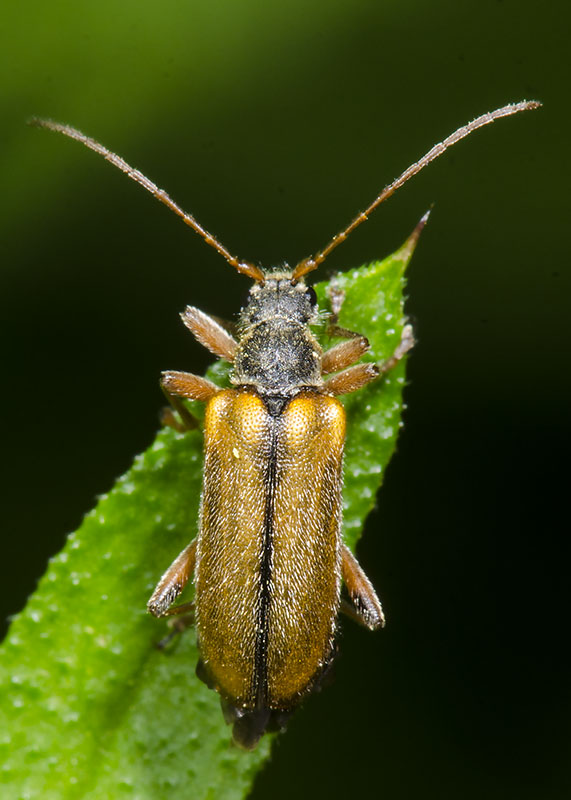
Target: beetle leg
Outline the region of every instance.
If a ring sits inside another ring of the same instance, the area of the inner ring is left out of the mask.
[[[188,612],[185,616],[174,617],[168,621],[168,625],[171,630],[168,634],[156,643],[156,648],[160,650],[165,649],[176,636],[180,635],[189,627],[193,626],[195,622],[194,607],[194,603],[186,603],[176,608],[181,609],[181,613]]]
[[[186,614],[188,618],[184,617],[182,619],[172,620],[173,627],[179,632],[190,625],[194,624],[194,613],[195,605],[194,600],[186,603],[166,609],[160,616],[163,617],[174,617]]]
[[[218,321],[196,308],[188,305],[181,317],[185,325],[193,334],[199,342],[214,354],[231,362],[233,362],[237,344],[236,340]]]
[[[172,427],[180,433],[197,427],[198,423],[196,419],[181,401],[181,397],[192,400],[205,401],[209,399],[219,391],[219,387],[206,379],[189,373],[173,371],[163,372],[161,387],[172,408],[167,407],[161,411],[161,423]],[[177,414],[179,418],[173,413],[173,409]]]
[[[404,355],[411,350],[415,343],[412,326],[410,324],[406,324],[403,328],[400,342],[392,355],[388,359],[378,366],[379,374],[384,374],[393,369]]]
[[[323,354],[322,363],[322,374],[326,374],[345,369],[356,362],[370,347],[368,340],[364,336],[357,335],[337,344],[330,348]]]
[[[198,427],[198,421],[182,402],[180,398],[171,394],[161,385],[161,388],[170,405],[162,408],[159,416],[161,425],[170,427],[181,433]]]
[[[332,310],[326,332],[330,337],[339,337],[349,340],[335,345],[324,353],[322,361],[322,375],[345,369],[355,363],[370,347],[368,340],[359,333],[338,326],[339,315],[346,293],[331,283],[327,291],[331,304]],[[393,368],[414,343],[411,325],[405,325],[399,345],[391,357],[379,366],[378,374],[382,374]],[[348,389],[353,392],[364,384],[359,382],[354,389]],[[334,392],[339,394],[348,393],[344,387],[343,391]],[[349,380],[347,386],[353,386],[353,380]],[[343,380],[340,385],[346,385]]]
[[[342,545],[341,558],[341,567],[342,577],[348,590],[352,605],[347,609],[343,609],[352,617],[371,630],[384,626],[385,620],[381,604],[372,585],[354,556],[346,545]]]
[[[380,364],[368,363],[354,365],[326,380],[324,384],[325,391],[334,395],[339,395],[353,392],[361,388],[379,376],[385,374],[395,367],[403,356],[412,348],[415,343],[411,324],[406,324],[403,328],[401,339],[393,354],[385,361]]]
[[[343,598],[340,601],[339,612],[359,625],[367,627],[364,622],[362,616],[358,613],[350,600]],[[159,648],[163,647],[163,639],[157,645]],[[169,634],[168,641],[172,639],[173,634]]]
[[[361,334],[339,326],[338,324],[339,316],[345,297],[345,293],[333,280],[328,286],[326,292],[331,304],[331,311],[325,332],[327,336],[344,338],[348,339],[357,338],[367,340]]]
[[[335,395],[347,394],[358,390],[376,378],[380,374],[378,366],[373,363],[362,363],[353,366],[324,381],[324,388],[326,392]]]
[[[237,338],[238,334],[238,325],[236,321],[224,319],[215,315],[209,315],[212,320],[213,320],[235,339]]]
[[[194,539],[179,555],[162,576],[147,605],[148,611],[156,617],[172,616],[190,611],[193,603],[186,603],[174,608],[170,608],[175,599],[183,590],[194,571],[196,560],[196,551],[197,539]]]
[[[168,394],[173,395],[191,400],[202,401],[207,401],[220,391],[220,388],[210,381],[202,377],[190,373],[175,371],[166,371],[162,373],[161,386]]]

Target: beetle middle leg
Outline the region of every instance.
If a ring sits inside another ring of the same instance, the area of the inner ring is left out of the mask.
[[[164,394],[170,405],[162,408],[160,412],[160,422],[162,426],[168,426],[181,433],[194,429],[198,426],[198,421],[182,402],[180,398],[169,393],[165,388],[161,386]]]
[[[355,336],[337,344],[332,347],[323,354],[322,363],[322,374],[326,374],[339,371],[344,369],[355,363],[370,347],[368,340],[363,336],[356,334]]]
[[[196,419],[184,405],[180,398],[201,401],[207,401],[219,391],[219,387],[203,377],[197,376],[190,373],[174,371],[163,372],[161,387],[172,408],[164,408],[161,415],[161,422],[181,432],[192,429],[197,427],[198,423]],[[178,419],[173,412],[178,413]]]

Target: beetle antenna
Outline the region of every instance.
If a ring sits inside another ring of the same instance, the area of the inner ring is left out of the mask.
[[[441,142],[437,143],[418,161],[406,169],[394,182],[387,186],[383,190],[369,206],[355,217],[346,228],[332,238],[328,244],[320,251],[316,255],[306,258],[299,262],[292,274],[292,280],[297,280],[304,275],[316,269],[337,246],[343,242],[378,206],[391,196],[394,192],[436,158],[443,154],[445,150],[479,128],[493,122],[497,119],[523,111],[537,108],[543,105],[537,101],[524,101],[514,104],[510,104],[482,115],[457,130]]]
[[[191,215],[187,213],[176,204],[165,191],[159,188],[140,171],[130,166],[125,160],[102,145],[73,127],[48,120],[33,118],[28,123],[33,126],[46,128],[55,131],[78,141],[90,149],[101,155],[108,161],[148,191],[176,214],[222,256],[239,272],[263,284],[265,277],[263,271],[258,267],[248,262],[241,261],[231,253]]]

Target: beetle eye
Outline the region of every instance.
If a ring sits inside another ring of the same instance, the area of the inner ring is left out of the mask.
[[[315,291],[313,287],[308,287],[307,290],[306,294],[308,298],[310,303],[312,306],[316,305],[317,301],[317,296]]]

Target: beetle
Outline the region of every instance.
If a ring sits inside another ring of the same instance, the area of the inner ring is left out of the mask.
[[[190,305],[181,316],[186,327],[211,353],[232,363],[231,388],[221,388],[206,379],[186,372],[163,372],[162,386],[176,413],[165,413],[165,421],[179,429],[196,426],[182,399],[205,401],[204,466],[199,533],[167,569],[148,602],[148,610],[158,618],[191,612],[197,629],[200,657],[198,675],[220,694],[225,720],[232,723],[234,742],[251,750],[265,732],[283,728],[292,710],[318,684],[333,660],[342,581],[352,604],[348,612],[372,630],[384,626],[383,609],[373,587],[341,536],[342,473],[346,423],[344,408],[336,397],[356,391],[393,368],[414,344],[411,325],[404,325],[401,341],[390,358],[382,364],[358,362],[369,346],[366,337],[338,326],[343,296],[332,290],[328,333],[343,340],[324,352],[311,329],[318,321],[316,294],[304,279],[379,205],[432,160],[473,131],[501,117],[538,107],[540,103],[523,101],[484,114],[440,142],[384,190],[316,255],[302,260],[292,269],[266,270],[233,256],[220,242],[139,171],[79,130],[47,120],[31,121],[77,140],[100,154],[168,206],[241,273],[254,281],[234,334],[231,328]],[[174,602],[192,577],[196,588],[194,602],[173,606]],[[416,228],[416,237],[427,220],[426,214]]]

